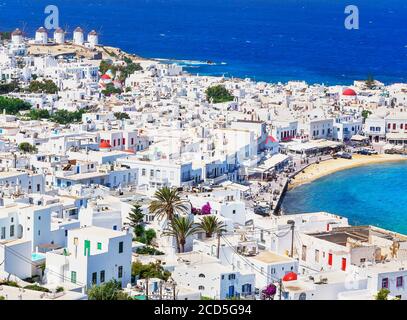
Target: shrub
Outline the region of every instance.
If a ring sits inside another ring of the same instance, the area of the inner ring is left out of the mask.
[[[220,103],[232,101],[234,100],[234,98],[226,88],[222,85],[216,85],[211,87],[210,87],[205,91],[207,99],[208,102],[213,101],[213,103]]]
[[[10,114],[15,115],[21,111],[27,110],[31,109],[31,104],[20,99],[12,98],[1,96],[0,97],[0,112],[3,112],[4,109],[7,114]]]
[[[24,287],[25,289],[37,291],[44,292],[49,292],[51,291],[47,288],[40,286],[36,284],[32,285],[28,285]]]
[[[29,143],[28,142],[24,142],[19,144],[18,148],[25,153],[33,153],[37,151],[37,148]]]
[[[138,248],[136,252],[139,254],[152,255],[164,255],[164,253],[152,247],[147,246],[145,247]]]
[[[132,298],[127,294],[122,291],[120,283],[115,280],[112,280],[108,282],[99,286],[94,285],[93,287],[89,289],[87,293],[88,295],[89,300],[132,300]]]
[[[15,287],[20,288],[20,286],[15,281],[3,280],[4,281],[0,281],[0,285]]]
[[[46,80],[42,82],[34,80],[33,82],[32,80],[28,88],[28,91],[32,93],[38,93],[43,92],[49,94],[54,94],[58,92],[58,88],[56,84],[51,80]]]

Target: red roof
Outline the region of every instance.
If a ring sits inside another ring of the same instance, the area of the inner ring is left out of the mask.
[[[358,94],[352,89],[351,89],[347,88],[349,89],[345,89],[342,94],[346,96],[355,96]]]
[[[99,148],[104,149],[111,148],[111,145],[106,141],[102,141],[99,146]]]
[[[106,80],[110,80],[111,78],[109,75],[105,74],[101,76],[101,79]]]
[[[293,281],[297,280],[297,274],[293,272],[290,272],[288,273],[284,276],[282,280],[285,281]]]

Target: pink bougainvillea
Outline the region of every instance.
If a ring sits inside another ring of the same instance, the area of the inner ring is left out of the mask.
[[[263,299],[272,299],[276,293],[277,289],[275,285],[273,284],[269,284],[262,292]]]
[[[207,215],[211,214],[211,207],[209,203],[208,201],[208,203],[202,206],[201,210],[201,214],[203,215]]]

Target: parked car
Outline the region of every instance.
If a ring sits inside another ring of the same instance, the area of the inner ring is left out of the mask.
[[[373,155],[378,154],[378,152],[372,149],[365,148],[360,150],[359,149],[359,153],[365,155]]]
[[[347,159],[352,159],[352,154],[344,152],[339,152],[335,154],[334,157],[335,158],[339,158],[337,157]]]

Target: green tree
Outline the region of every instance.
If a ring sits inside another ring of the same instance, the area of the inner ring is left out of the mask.
[[[164,270],[164,269],[159,262],[155,263],[144,264],[139,261],[137,261],[132,263],[132,277],[141,279],[152,278],[158,278],[163,280],[166,281],[170,278],[171,274],[169,271]]]
[[[212,237],[213,233],[219,235],[227,231],[226,230],[225,226],[226,227],[224,223],[218,220],[219,219],[215,216],[210,215],[208,216],[204,216],[198,224],[199,231],[201,231],[205,232],[207,238],[208,238]]]
[[[32,153],[37,152],[37,148],[29,143],[27,142],[23,142],[19,144],[18,148],[25,153]]]
[[[180,217],[176,216],[171,220],[167,229],[163,233],[164,236],[174,236],[178,243],[178,249],[180,253],[183,253],[185,250],[186,239],[199,231],[198,227],[194,224],[193,220],[192,220],[187,217]]]
[[[104,94],[106,96],[110,96],[114,94],[118,94],[122,93],[122,90],[120,88],[116,88],[113,84],[108,84],[104,90],[102,90],[102,94]]]
[[[110,69],[113,67],[112,64],[105,60],[102,60],[100,64],[99,69],[100,73],[104,74]]]
[[[6,84],[0,84],[0,94],[7,94],[14,91],[18,91],[20,89],[18,85],[18,83],[13,81],[13,82]]]
[[[220,103],[232,101],[234,100],[234,98],[226,88],[222,85],[214,85],[216,86],[208,87],[205,92],[208,103],[209,102],[213,101],[213,103]]]
[[[7,114],[17,115],[21,110],[22,111],[31,109],[31,104],[20,99],[12,98],[1,96],[0,97],[0,112],[2,112],[5,110]]]
[[[132,227],[136,237],[141,237],[144,233],[144,227],[143,223],[144,219],[144,214],[139,204],[135,204],[128,217],[130,227]]]
[[[128,295],[122,291],[120,283],[115,280],[110,281],[98,286],[96,285],[92,286],[87,292],[89,300],[132,300],[132,298]]]
[[[50,114],[48,110],[42,109],[32,109],[25,115],[28,117],[32,120],[48,119],[50,118]]]
[[[365,121],[366,119],[366,117],[367,119],[369,115],[373,113],[369,110],[363,110],[362,112],[362,116]]]
[[[152,241],[156,238],[156,233],[154,229],[149,229],[145,231],[144,236],[145,240],[145,244],[150,245],[151,245]]]
[[[383,288],[378,291],[378,292],[375,296],[375,300],[388,300],[388,296],[390,293],[389,289]]]
[[[118,120],[130,119],[130,115],[129,117],[128,113],[122,112],[117,112],[115,113],[114,114],[115,118]]]
[[[153,199],[149,206],[149,211],[155,215],[159,219],[166,217],[170,222],[176,214],[188,213],[188,202],[181,198],[180,192],[176,189],[171,189],[167,187],[163,187],[155,192]]]
[[[38,93],[43,92],[49,94],[54,94],[58,92],[58,88],[56,84],[51,80],[45,80],[41,82],[42,81],[33,80],[35,81],[31,81],[29,87],[28,86],[28,91],[32,93]]]
[[[64,109],[60,109],[55,112],[50,118],[52,121],[64,125],[77,122],[81,122],[82,118],[82,114],[86,112],[85,111],[81,109],[82,110],[70,112],[70,111]]]

